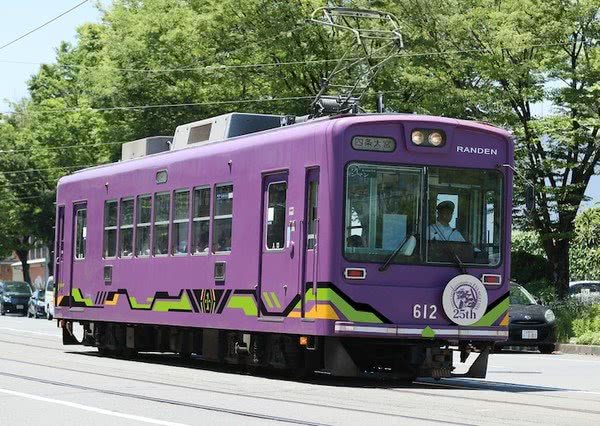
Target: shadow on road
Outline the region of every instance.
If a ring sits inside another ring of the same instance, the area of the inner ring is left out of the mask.
[[[111,357],[113,359],[121,359],[125,361],[156,365],[163,365],[185,369],[209,371],[237,375],[253,376],[273,380],[290,381],[320,386],[342,387],[349,388],[365,388],[399,390],[404,389],[408,390],[441,388],[449,390],[488,390],[515,393],[530,392],[575,391],[571,389],[552,387],[523,385],[514,383],[461,378],[436,380],[432,379],[419,379],[415,381],[387,380],[372,378],[346,378],[315,374],[306,377],[298,378],[273,369],[259,368],[248,369],[243,366],[236,366],[207,362],[195,356],[186,359],[173,354],[149,353],[142,353],[128,359]],[[105,357],[94,351],[72,351],[67,353],[75,355],[101,358]]]

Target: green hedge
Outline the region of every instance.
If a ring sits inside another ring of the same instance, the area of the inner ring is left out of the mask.
[[[573,320],[572,327],[577,343],[582,344],[587,344],[600,345],[600,303],[586,307],[578,317]]]

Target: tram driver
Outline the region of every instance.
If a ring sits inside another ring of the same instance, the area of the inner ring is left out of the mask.
[[[455,208],[453,201],[446,200],[439,203],[436,208],[437,214],[437,218],[436,223],[429,226],[428,235],[428,240],[433,241],[466,242],[466,241],[458,229],[450,227],[450,219],[451,221]]]

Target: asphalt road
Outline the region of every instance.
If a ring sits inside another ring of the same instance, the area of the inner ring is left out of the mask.
[[[405,424],[432,423],[469,424],[600,424],[600,358],[571,355],[542,355],[535,353],[505,353],[491,355],[487,380],[458,379],[414,382],[409,384],[335,379],[324,377],[295,381],[281,377],[251,376],[231,368],[215,366],[195,360],[183,361],[172,355],[144,354],[133,360],[101,358],[94,349],[77,346],[62,346],[56,323],[41,319],[36,320],[9,316],[0,317],[0,425],[76,424],[94,425],[149,424],[169,425],[188,424],[266,424],[277,423],[302,424]]]

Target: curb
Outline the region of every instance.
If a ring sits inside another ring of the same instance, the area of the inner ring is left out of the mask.
[[[600,346],[596,345],[588,345],[566,344],[557,344],[556,350],[566,354],[591,355],[596,356],[600,356]]]

